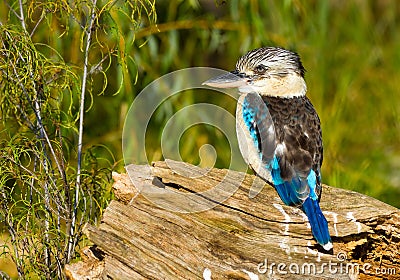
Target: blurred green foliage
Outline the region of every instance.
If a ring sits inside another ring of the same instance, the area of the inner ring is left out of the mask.
[[[129,106],[145,86],[162,75],[187,67],[205,66],[233,70],[237,59],[247,51],[262,46],[280,46],[298,51],[307,70],[306,77],[309,95],[321,118],[323,129],[324,149],[323,182],[330,185],[350,189],[370,195],[400,208],[400,111],[399,93],[400,83],[400,6],[397,1],[338,1],[305,1],[287,0],[281,1],[225,0],[157,0],[155,8],[157,13],[156,24],[148,24],[156,19],[144,6],[137,13],[151,15],[142,18],[133,25],[129,14],[124,13],[119,1],[112,2],[117,8],[97,22],[100,31],[89,57],[92,67],[102,60],[102,68],[89,78],[90,94],[86,103],[84,147],[98,147],[91,150],[90,157],[106,159],[116,171],[123,171],[123,159],[121,147],[122,130]],[[52,8],[46,5],[46,18],[39,23],[32,39],[36,49],[44,56],[65,65],[74,73],[82,67],[83,55],[82,35],[75,20],[63,21],[63,12],[52,15]],[[146,143],[150,161],[163,159],[160,146],[162,127],[174,113],[185,106],[200,102],[209,102],[220,106],[235,114],[235,100],[226,96],[204,91],[187,91],[165,102],[156,112],[147,133]],[[199,149],[205,144],[210,144],[216,149],[216,167],[225,168],[229,166],[230,155],[229,146],[223,134],[209,126],[201,125],[190,128],[180,141],[182,160],[196,164],[200,162]],[[78,110],[77,104],[79,90],[73,81],[64,81],[67,88],[63,95],[51,97],[61,100],[59,111],[70,113],[64,115],[70,124],[62,127],[66,140],[76,144],[76,131],[74,127]],[[26,5],[29,16],[28,26],[33,29],[42,17],[39,7],[44,4],[39,1],[27,1]],[[0,22],[6,23],[9,18],[17,24],[4,1],[0,5]],[[16,132],[15,123],[12,119],[4,124],[2,135],[11,135]],[[68,163],[74,166],[76,158],[71,156]],[[67,152],[74,154],[74,150],[71,146]],[[101,7],[106,1],[100,1],[97,5]],[[82,16],[82,11],[75,16]]]
[[[156,1],[157,25],[149,26],[139,22],[139,31],[133,31],[119,23],[118,30],[126,31],[118,42],[104,40],[104,48],[123,47],[124,51],[119,61],[112,61],[107,73],[108,81],[103,95],[92,94],[93,102],[85,118],[86,133],[84,140],[86,145],[101,144],[111,151],[117,161],[122,159],[121,144],[121,133],[128,108],[135,97],[147,84],[166,73],[187,67],[206,66],[232,70],[239,56],[254,48],[271,45],[293,49],[299,53],[307,70],[308,94],[320,115],[323,127],[324,148],[323,181],[328,184],[362,192],[399,207],[400,183],[400,127],[399,106],[400,40],[400,8],[397,1],[255,1],[248,0],[199,1]],[[149,137],[148,150],[151,160],[162,159],[159,142],[163,124],[177,110],[188,104],[206,101],[223,106],[234,114],[235,100],[226,100],[226,96],[192,93],[180,96],[161,108],[148,132]],[[66,32],[55,17],[50,24],[52,33],[45,29],[38,30],[33,38],[35,42],[48,42],[64,59],[66,63],[72,66],[80,63],[79,40],[74,32]],[[217,167],[226,167],[229,163],[229,152],[224,136],[200,126],[189,133],[192,141],[184,141],[186,146],[181,149],[182,159],[197,164],[199,148],[206,143],[213,145],[218,153]],[[99,93],[104,83],[92,82],[98,85],[92,92]],[[1,9],[1,18],[5,17],[5,9]],[[118,170],[123,171],[121,161]],[[107,32],[118,32],[112,28]]]
[[[308,94],[320,115],[323,127],[324,150],[323,181],[330,185],[350,189],[370,195],[398,207],[400,194],[400,101],[398,90],[400,86],[400,32],[400,7],[396,1],[270,1],[230,0],[224,1],[157,1],[158,28],[145,28],[136,33],[136,39],[130,53],[133,57],[139,78],[134,86],[124,88],[123,93],[110,102],[120,104],[120,109],[107,115],[108,124],[104,123],[103,137],[121,129],[124,114],[132,99],[150,82],[166,73],[186,67],[207,66],[232,70],[238,57],[254,48],[271,45],[293,49],[299,53],[307,70],[306,79],[308,86]],[[187,93],[159,109],[159,117],[149,129],[152,143],[149,153],[152,160],[162,159],[159,143],[162,124],[178,109],[194,102],[210,102],[222,106],[234,114],[235,100],[229,100],[224,95],[197,92]],[[194,163],[199,163],[198,150],[203,144],[208,143],[214,146],[218,156],[216,167],[227,167],[229,163],[229,148],[223,136],[199,126],[197,130],[192,128],[190,135],[191,141],[184,141],[181,150],[182,159]],[[119,142],[114,140],[110,143],[117,158],[121,158]]]

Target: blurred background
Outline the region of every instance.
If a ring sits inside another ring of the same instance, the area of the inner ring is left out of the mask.
[[[123,171],[121,144],[122,129],[129,106],[146,85],[163,75],[182,68],[204,66],[232,70],[238,58],[249,50],[263,46],[279,46],[299,52],[307,72],[306,77],[309,97],[318,111],[322,122],[324,145],[323,182],[330,185],[353,190],[369,195],[400,208],[400,106],[399,102],[400,72],[400,5],[396,0],[366,1],[361,0],[349,1],[301,1],[291,0],[279,1],[223,0],[160,0],[155,2],[156,19],[143,16],[134,30],[119,17],[118,30],[121,34],[119,42],[112,40],[113,26],[109,24],[106,31],[100,39],[104,44],[96,49],[125,50],[115,59],[111,60],[106,72],[108,78],[106,85],[101,74],[93,78],[93,90],[85,121],[84,146],[102,146],[94,151],[94,156],[108,158],[116,171]],[[151,161],[163,159],[160,146],[162,128],[170,117],[178,110],[193,103],[206,102],[222,106],[234,115],[236,103],[234,99],[208,92],[197,91],[182,93],[166,101],[156,112],[147,133],[146,146]],[[223,168],[229,166],[230,154],[229,147],[223,134],[210,126],[201,125],[190,128],[180,141],[180,152],[183,160],[197,165],[200,161],[198,150],[205,144],[212,144],[217,154],[216,167]],[[68,65],[81,65],[80,36],[73,32],[77,26],[73,24],[67,28],[54,16],[48,23],[51,29],[39,28],[32,38],[33,42],[47,44],[54,48]],[[0,19],[5,22],[9,12],[5,4],[1,4]],[[98,53],[92,51],[92,61],[99,61]],[[55,55],[45,47],[42,51],[47,56]],[[66,96],[65,107],[72,101]],[[78,110],[75,105],[70,110]]]
[[[137,94],[153,80],[169,72],[187,67],[205,66],[233,70],[238,58],[249,50],[263,46],[280,46],[298,51],[307,70],[306,78],[308,94],[319,114],[322,122],[324,145],[323,181],[330,185],[353,190],[372,196],[400,208],[400,100],[399,96],[400,78],[400,4],[396,1],[238,1],[196,1],[156,1],[157,25],[137,30],[129,54],[133,57],[135,70],[139,72],[136,80],[126,81],[120,95],[112,96],[116,89],[111,79],[105,95],[97,97],[87,122],[87,140],[105,143],[113,152],[117,160],[121,158],[120,133],[128,107]],[[234,100],[222,95],[196,92],[182,94],[169,101],[158,110],[146,139],[151,160],[162,160],[159,142],[162,127],[172,114],[184,106],[199,102],[208,102],[222,106],[234,114],[236,105]],[[222,168],[229,166],[230,154],[226,139],[211,127],[199,126],[190,129],[181,141],[181,159],[195,164],[199,162],[199,148],[207,143],[214,147],[217,155],[216,166]],[[101,125],[97,124],[99,116],[105,116]]]
[[[400,2],[393,0],[368,1],[360,0],[303,1],[291,0],[276,1],[230,0],[201,0],[113,1],[99,0],[96,5],[99,15],[89,56],[90,74],[84,121],[84,168],[89,192],[84,194],[93,197],[98,208],[91,219],[95,222],[111,197],[110,170],[125,172],[121,143],[123,126],[130,106],[139,93],[151,82],[168,73],[185,68],[202,66],[233,70],[237,59],[248,51],[263,46],[279,46],[299,52],[307,72],[308,95],[321,117],[324,144],[323,183],[363,193],[400,208],[400,31]],[[31,32],[27,47],[37,52],[38,61],[46,61],[43,65],[35,65],[39,76],[47,79],[48,102],[45,113],[46,125],[52,138],[60,147],[65,164],[68,184],[74,185],[75,177],[78,112],[84,53],[84,40],[83,31],[89,14],[84,1],[1,1],[0,6],[0,28],[7,24],[8,32],[20,40],[21,21],[10,8],[17,12],[20,2],[26,14],[27,30]],[[180,139],[170,138],[171,143],[178,141],[182,160],[203,166],[229,168],[231,157],[229,143],[221,131],[209,125],[196,125],[187,129]],[[149,161],[163,160],[160,142],[165,124],[180,109],[196,103],[212,103],[235,114],[236,99],[210,91],[196,90],[182,92],[166,100],[153,115],[146,136],[146,148]],[[14,92],[0,75],[3,90],[0,95],[3,118],[0,127],[2,150],[17,138],[19,147],[27,147],[25,140],[14,135],[26,135],[27,130],[22,119],[10,111]],[[11,200],[24,201],[24,185],[31,178],[19,179],[20,172],[10,165],[10,177],[5,176],[0,186],[13,191]],[[15,221],[19,221],[20,209],[15,209]],[[0,267],[10,267],[5,258]]]

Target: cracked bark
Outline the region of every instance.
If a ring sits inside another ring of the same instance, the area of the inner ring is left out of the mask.
[[[306,217],[299,209],[283,205],[273,188],[255,176],[222,169],[203,169],[181,162],[168,161],[155,163],[151,166],[127,165],[128,174],[113,174],[116,200],[112,201],[106,210],[99,226],[86,225],[84,232],[94,245],[83,250],[83,261],[66,266],[66,275],[72,279],[297,279],[304,274],[307,279],[400,279],[400,210],[370,197],[351,191],[325,186],[322,195],[321,207],[328,221],[334,247],[332,251],[326,252],[313,240]],[[193,209],[204,210],[192,213]]]

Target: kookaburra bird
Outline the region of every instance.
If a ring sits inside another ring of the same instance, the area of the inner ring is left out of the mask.
[[[279,47],[263,47],[249,52],[238,60],[235,70],[225,75],[208,80],[204,84],[212,87],[223,88],[237,87],[240,93],[236,114],[236,125],[238,140],[241,152],[245,160],[258,176],[274,186],[280,197],[285,204],[301,208],[308,217],[313,235],[317,242],[322,245],[325,250],[330,250],[332,246],[327,221],[322,212],[319,205],[322,190],[320,170],[323,158],[322,137],[319,118],[312,104],[306,96],[307,87],[304,78],[305,70],[297,53]]]

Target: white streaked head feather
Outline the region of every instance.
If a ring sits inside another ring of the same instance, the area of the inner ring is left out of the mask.
[[[242,93],[256,92],[261,95],[270,96],[276,96],[288,98],[303,96],[307,93],[307,87],[305,81],[302,77],[295,73],[292,74],[289,74],[284,77],[277,77],[261,78],[257,80],[251,81],[248,85],[239,87],[239,92]]]
[[[253,50],[247,53],[239,59],[236,65],[236,71],[238,75],[247,81],[247,85],[238,87],[241,93],[257,92],[261,95],[282,97],[289,98],[303,96],[306,94],[307,89],[304,77],[305,70],[297,53],[282,48],[272,47],[266,47]]]

